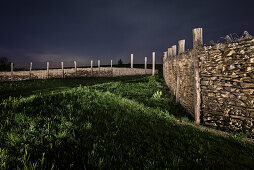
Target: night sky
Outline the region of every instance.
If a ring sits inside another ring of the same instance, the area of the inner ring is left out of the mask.
[[[0,57],[7,57],[14,62],[15,67],[28,67],[30,61],[33,61],[35,67],[46,67],[46,60],[59,65],[60,68],[60,61],[63,61],[69,66],[73,65],[73,60],[77,60],[78,66],[83,65],[89,65],[92,58],[96,65],[97,59],[101,59],[101,65],[109,64],[112,57],[114,64],[121,58],[125,64],[130,62],[130,54],[134,52],[134,63],[144,63],[144,57],[148,56],[148,63],[151,63],[151,55],[154,50],[156,53],[156,63],[162,63],[162,58],[163,52],[169,47],[175,44],[181,39],[186,39],[187,48],[192,48],[192,29],[198,27],[202,27],[203,31],[204,43],[208,45],[211,40],[224,42],[222,38],[226,35],[235,33],[241,36],[246,29],[250,34],[254,35],[254,15],[253,10],[254,4],[253,0],[213,0],[209,1],[205,0],[116,0],[0,0]]]

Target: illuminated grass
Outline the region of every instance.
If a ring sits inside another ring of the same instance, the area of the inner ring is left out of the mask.
[[[108,169],[125,169],[129,168],[140,169],[153,169],[157,168],[162,169],[168,168],[173,169],[203,169],[207,168],[214,169],[251,169],[254,165],[254,146],[245,144],[231,138],[226,138],[202,131],[193,126],[185,126],[178,123],[170,111],[175,107],[160,107],[167,102],[173,102],[171,98],[166,98],[162,87],[153,76],[136,80],[132,79],[127,82],[115,82],[86,87],[80,87],[45,95],[36,94],[29,97],[11,98],[2,101],[0,105],[0,169],[24,168],[31,169],[36,168],[48,169],[52,168],[59,169],[93,169],[97,168]]]

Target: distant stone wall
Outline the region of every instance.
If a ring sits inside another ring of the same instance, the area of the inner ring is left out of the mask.
[[[92,68],[77,68],[77,73],[75,72],[75,68],[65,69],[64,70],[64,77],[107,77],[118,76],[139,75],[151,75],[152,73],[152,69],[129,68],[120,68],[100,67],[100,69],[96,68],[90,69]],[[28,71],[14,71],[13,74],[13,79],[11,79],[11,72],[0,72],[0,81],[19,81],[33,79],[44,79],[48,78],[47,75],[47,70],[32,70],[31,73],[31,78],[30,76],[30,72]],[[62,69],[50,69],[49,72],[49,78],[62,78]],[[158,70],[155,70],[156,74],[158,73]]]
[[[212,46],[205,46],[201,45],[191,50],[174,56],[169,50],[164,53],[163,73],[166,83],[171,90],[173,90],[177,101],[186,108],[187,111],[195,117],[195,120],[198,124],[200,119],[202,124],[209,126],[214,126],[229,130],[254,132],[254,38],[247,34],[246,36],[230,42],[224,43],[219,43]],[[179,84],[177,87],[177,80]]]

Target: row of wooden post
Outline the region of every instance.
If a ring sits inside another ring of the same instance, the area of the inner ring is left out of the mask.
[[[32,62],[30,62],[29,75],[30,80],[32,76]],[[13,67],[14,69],[13,65],[14,65],[12,61],[11,63],[11,80],[13,80]],[[49,62],[47,62],[47,66],[46,71],[47,78],[49,78]],[[64,79],[64,62],[61,62],[62,76]],[[77,63],[78,62],[74,61],[75,74],[77,77]],[[100,60],[98,60],[98,67],[100,71]],[[93,67],[93,60],[91,60],[91,70]],[[112,67],[112,59],[111,61],[111,69]]]
[[[195,121],[196,124],[200,124],[200,116],[201,94],[200,81],[199,62],[197,54],[197,49],[201,46],[203,45],[203,43],[202,28],[196,28],[192,30],[193,36],[193,52],[194,74],[195,79],[194,86],[195,91],[194,98]],[[176,98],[176,102],[179,102],[179,98],[180,80],[180,75],[179,58],[181,54],[185,52],[185,40],[179,40],[178,43],[178,57],[176,51],[176,45],[171,46],[165,53],[164,51],[164,56],[163,61],[167,61],[166,60],[167,57],[171,58],[170,65],[171,63],[171,68],[173,68],[173,64],[174,58],[173,60],[174,56],[176,60],[176,87],[170,87],[174,89],[174,94]],[[172,85],[173,79],[173,70],[171,70],[170,80]]]
[[[155,52],[153,52],[153,58],[152,75],[156,74],[155,73]],[[31,80],[32,76],[32,62],[30,62],[29,77]],[[47,62],[46,77],[49,78],[49,62]],[[63,79],[64,77],[64,62],[61,62],[62,76]],[[77,75],[77,63],[78,62],[74,61],[75,75],[76,77]],[[13,62],[11,62],[11,80],[13,80]],[[133,68],[133,54],[131,54],[131,68]],[[147,69],[147,57],[145,57],[145,64],[144,68]],[[110,67],[113,68],[113,62],[111,59],[110,63]],[[91,72],[93,68],[93,60],[91,60]],[[98,67],[100,73],[100,60],[98,60]]]
[[[155,52],[152,52],[152,75],[155,75]],[[133,56],[135,55],[131,54],[131,68],[133,68]],[[145,64],[144,68],[147,69],[147,57],[145,57]]]

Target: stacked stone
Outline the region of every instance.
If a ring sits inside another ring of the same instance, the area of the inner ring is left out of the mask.
[[[193,77],[194,70],[193,61],[191,57],[190,52],[185,52],[179,56],[179,73],[180,82],[179,93],[179,101],[180,103],[187,111],[189,113],[193,116],[194,116],[194,99],[193,101],[194,95],[194,75]]]
[[[172,48],[168,48],[168,60],[169,66],[168,64],[169,69],[168,76],[169,81],[168,85],[171,90],[173,90],[173,61],[172,52]]]
[[[168,86],[169,82],[169,78],[167,77],[169,74],[169,61],[168,57],[169,59],[167,52],[164,52],[163,61],[163,76],[165,81]]]
[[[194,116],[194,100],[193,102],[194,94],[194,79],[193,72],[194,74],[193,60],[191,57],[190,52],[188,52],[182,53],[185,51],[180,52],[181,54],[176,55],[176,46],[172,46],[171,48],[168,48],[168,55],[166,60],[163,60],[163,68],[164,78],[166,83],[168,87],[176,93],[177,81],[177,70],[179,67],[179,73],[178,77],[179,81],[179,101],[182,106],[192,115]]]
[[[217,44],[213,46],[205,46],[199,53],[200,64],[201,86],[202,105],[201,107],[203,114],[203,120],[205,125],[216,126],[227,129],[238,131],[249,131],[254,132],[254,125],[253,127],[254,119],[254,39],[249,37],[241,38],[234,42],[222,44]]]
[[[172,88],[171,81],[172,83],[171,77],[170,75],[172,70],[171,63],[171,56],[172,56],[170,52],[171,48],[168,48],[168,52],[167,50],[164,54],[163,65],[163,74],[166,85],[171,89],[172,89]]]
[[[176,92],[177,80],[177,66],[178,68],[177,63],[177,61],[176,56],[177,58],[176,53],[176,45],[172,46],[172,61],[173,65],[172,70],[172,82],[171,80],[172,88],[173,92],[174,90],[174,96]]]
[[[169,70],[166,66],[167,64],[164,60],[164,77],[166,82],[170,89],[172,89],[176,95],[176,100],[180,102],[182,106],[184,106],[189,113],[194,114],[196,124],[200,122],[200,112],[201,114],[202,122],[206,125],[215,126],[236,131],[245,131],[254,132],[254,57],[254,38],[245,32],[245,36],[233,42],[221,43],[211,46],[203,46],[202,32],[202,28],[193,29],[193,50],[181,54],[175,55],[175,45],[167,51],[171,51],[172,55],[168,55],[170,59]]]

